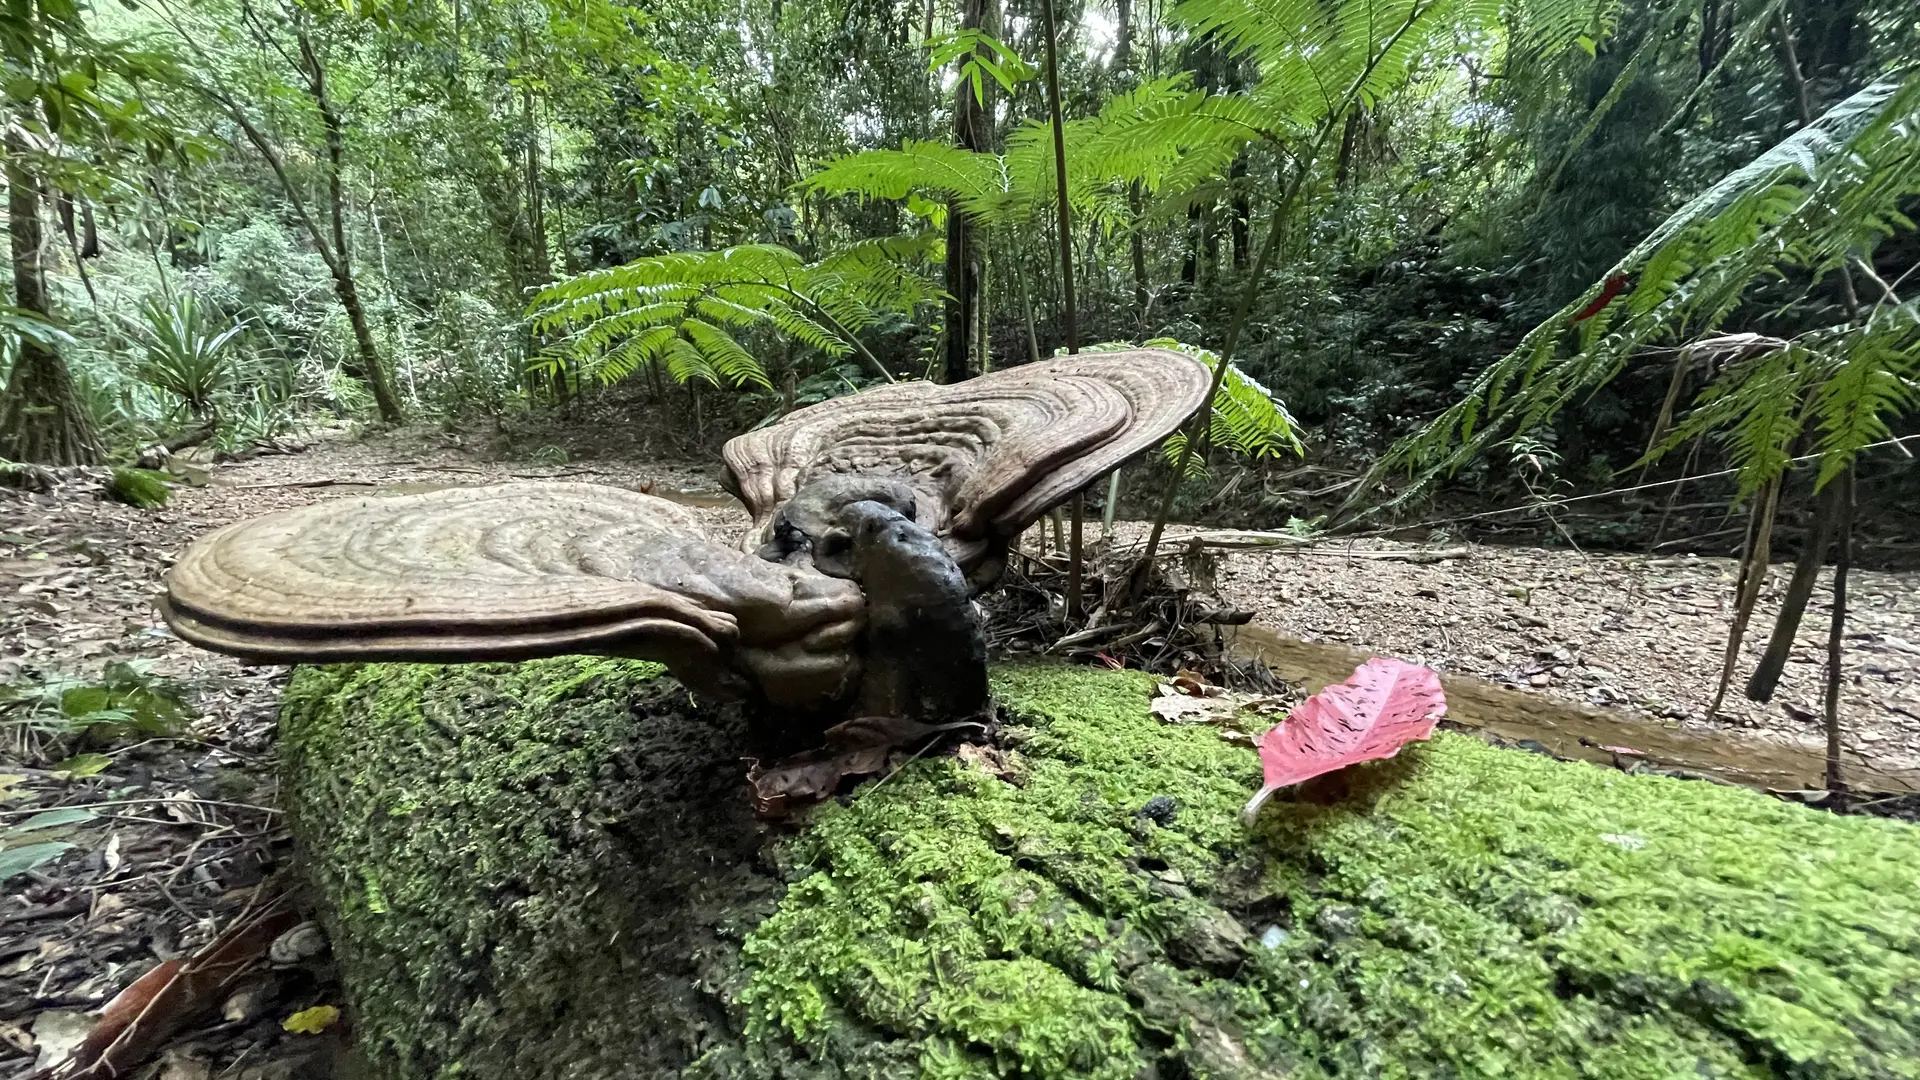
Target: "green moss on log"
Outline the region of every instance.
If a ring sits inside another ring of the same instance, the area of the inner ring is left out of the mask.
[[[1150,681],[1135,675],[1030,665],[997,672],[995,691],[1012,712],[1008,777],[953,758],[922,760],[769,843],[741,815],[738,720],[693,708],[671,682],[636,664],[571,660],[471,668],[371,667],[302,672],[290,694],[286,731],[294,821],[323,896],[368,1058],[386,1075],[1109,1077],[1677,1076],[1920,1077],[1920,834],[1902,823],[1831,817],[1746,791],[1557,762],[1448,735],[1358,772],[1339,803],[1273,802],[1251,835],[1236,820],[1259,775],[1255,756],[1204,728],[1163,726],[1145,711]]]
[[[738,791],[743,727],[733,714],[700,708],[654,664],[565,657],[520,665],[355,665],[297,670],[281,720],[285,794],[300,856],[347,985],[360,1047],[374,1075],[509,1077],[665,1075],[702,1051],[712,1007],[699,975],[737,952],[739,936],[772,909],[779,883],[749,870],[761,840]]]

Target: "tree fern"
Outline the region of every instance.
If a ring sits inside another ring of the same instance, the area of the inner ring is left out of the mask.
[[[1066,122],[1063,129],[1068,161],[1069,197],[1076,215],[1108,227],[1130,217],[1125,195],[1128,185],[1137,182],[1149,193],[1184,190],[1209,180],[1227,166],[1251,139],[1278,137],[1260,124],[1259,107],[1245,95],[1211,95],[1190,88],[1181,78],[1152,82],[1115,98],[1095,116]],[[1050,124],[1027,120],[1008,133],[1006,154],[974,152],[934,142],[908,141],[897,150],[869,150],[830,161],[801,183],[805,191],[899,200],[914,195],[957,199],[964,210],[990,227],[1018,225],[1051,207],[1055,183]]]
[[[926,259],[930,240],[895,238],[861,244],[813,264],[779,245],[754,245],[643,258],[621,266],[583,273],[549,285],[534,297],[529,315],[536,331],[562,335],[538,362],[550,368],[566,367],[606,383],[655,365],[677,381],[739,387],[772,385],[764,366],[741,342],[738,335],[761,328],[777,332],[835,359],[857,352],[884,378],[892,378],[861,344],[857,333],[894,314],[905,314],[940,294],[915,268]]]
[[[1878,240],[1913,225],[1900,212],[1901,203],[1920,193],[1920,73],[1869,85],[1686,203],[1578,297],[1527,334],[1518,347],[1477,376],[1463,399],[1389,452],[1378,469],[1407,468],[1416,478],[1402,499],[1504,438],[1545,425],[1564,405],[1617,377],[1648,342],[1710,335],[1733,313],[1756,281],[1792,271],[1815,282],[1845,266],[1864,269]],[[1786,466],[1786,445],[1809,418],[1820,426],[1821,483],[1845,469],[1862,447],[1886,435],[1888,416],[1912,406],[1915,302],[1901,302],[1890,284],[1862,318],[1805,334],[1786,349],[1733,366],[1701,394],[1695,414],[1648,455],[1655,458],[1680,441],[1712,431],[1726,432],[1746,491],[1755,490]]]

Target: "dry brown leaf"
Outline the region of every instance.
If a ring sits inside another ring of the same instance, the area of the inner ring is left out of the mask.
[[[1189,697],[1176,693],[1169,693],[1154,699],[1150,706],[1151,712],[1162,720],[1172,723],[1197,723],[1210,722],[1218,718],[1216,704],[1212,700]]]
[[[824,747],[793,756],[766,767],[750,760],[748,777],[754,809],[762,818],[776,818],[833,795],[845,778],[880,772],[894,748],[924,744],[926,739],[951,730],[984,726],[972,721],[931,725],[905,718],[876,716],[851,719],[826,730]]]
[[[214,1008],[231,985],[262,960],[275,937],[298,920],[291,904],[282,896],[245,921],[232,926],[192,958],[168,960],[140,977],[109,1002],[98,1022],[74,1050],[56,1064],[42,1067],[32,1080],[106,1080],[126,1076],[195,1015]]]
[[[956,749],[956,757],[965,764],[1000,779],[1007,779],[1011,774],[1011,770],[1004,756],[997,748],[990,745],[963,742]]]
[[[1199,672],[1189,669],[1181,669],[1175,673],[1168,684],[1180,693],[1197,697],[1216,697],[1225,694],[1225,688],[1211,683]]]

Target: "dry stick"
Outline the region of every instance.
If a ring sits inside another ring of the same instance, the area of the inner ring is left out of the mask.
[[[28,816],[52,810],[69,809],[91,809],[164,803],[215,806],[246,810],[276,815],[283,812],[279,809],[246,803],[196,798],[171,798],[163,796],[126,798],[88,803],[79,803],[8,810],[0,810],[0,817]]]
[[[1703,440],[1695,440],[1682,470],[1682,477],[1671,482],[1672,488],[1655,530],[1649,546],[1649,551],[1658,549],[1682,489],[1689,478],[1697,460]],[[1644,483],[1644,473],[1641,481]]]
[[[1102,516],[1102,538],[1110,538],[1113,534],[1116,509],[1121,489],[1121,470],[1117,467],[1109,475],[1106,500]]]
[[[1694,358],[1690,349],[1682,348],[1677,356],[1664,400],[1643,456],[1647,463],[1643,468],[1638,479],[1643,482],[1653,463],[1652,456],[1670,427],[1685,380]],[[1697,453],[1698,444],[1696,440],[1695,447]]]
[[[1745,633],[1769,567],[1770,541],[1780,491],[1784,478],[1784,471],[1770,480],[1756,495],[1743,550],[1736,592],[1736,606],[1726,648],[1721,675],[1707,713],[1709,722],[1716,717],[1731,682]]]
[[[1827,747],[1825,784],[1833,794],[1833,809],[1846,810],[1848,794],[1841,763],[1841,731],[1838,712],[1842,673],[1842,651],[1847,598],[1846,592],[1851,552],[1851,534],[1855,504],[1854,493],[1854,471],[1850,466],[1837,481],[1843,487],[1838,496],[1837,549],[1828,651],[1824,706]]]
[[[1814,522],[1798,559],[1765,652],[1746,686],[1745,693],[1749,699],[1763,703],[1771,700],[1789,656],[1805,611],[1832,542],[1836,524],[1840,514],[1841,484],[1831,483],[1821,492]]]

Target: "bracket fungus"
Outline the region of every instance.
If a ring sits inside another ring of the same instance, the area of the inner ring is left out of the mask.
[[[939,718],[969,715],[985,705],[984,647],[970,596],[997,579],[1008,543],[1048,509],[1171,433],[1204,399],[1210,372],[1193,357],[1166,350],[1129,350],[1056,358],[949,385],[899,383],[814,405],[724,446],[729,483],[754,518],[744,551],[709,536],[690,512],[664,499],[599,484],[531,482],[325,502],[228,525],[192,544],[168,575],[161,610],[178,636],[197,645],[261,663],[359,660],[482,661],[586,652],[658,660],[696,690],[798,708]]]

